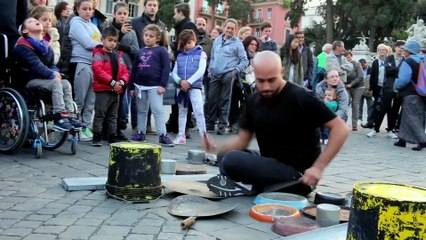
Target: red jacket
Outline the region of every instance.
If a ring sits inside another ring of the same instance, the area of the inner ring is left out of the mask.
[[[118,82],[122,79],[127,86],[129,78],[129,73],[122,57],[123,53],[120,51],[116,53],[118,57],[117,62],[119,66],[117,77],[117,79],[113,79],[113,74],[111,65],[110,58],[107,52],[102,49],[102,45],[99,45],[93,49],[93,61],[92,66],[94,77],[94,81],[93,86],[94,92],[109,91],[113,91],[113,86],[110,85],[114,80]]]

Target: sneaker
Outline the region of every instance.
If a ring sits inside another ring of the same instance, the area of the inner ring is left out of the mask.
[[[120,141],[114,133],[113,135],[109,135],[108,138],[108,143],[111,143],[109,144],[114,143],[122,141],[121,140]]]
[[[62,118],[60,119],[54,123],[53,127],[55,130],[64,131],[69,131],[74,128],[73,124],[72,126],[68,119],[64,118]]]
[[[215,126],[213,125],[207,125],[206,127],[206,131],[209,132],[214,132],[215,130]]]
[[[175,145],[168,135],[166,134],[162,134],[159,138],[159,143],[163,145],[163,146],[172,147]]]
[[[102,138],[102,134],[100,133],[95,133],[93,137],[92,144],[92,146],[97,147],[98,147],[102,146],[102,142],[101,144],[102,139],[100,138]]]
[[[116,138],[121,141],[127,141],[128,139],[121,130],[118,130],[116,134]]]
[[[373,129],[370,133],[366,134],[366,136],[372,138],[377,136],[377,132],[374,130]]]
[[[131,139],[133,141],[138,141],[145,142],[146,140],[145,134],[141,133],[143,132],[136,131],[136,132],[132,134]]]
[[[74,128],[83,129],[87,127],[86,124],[83,123],[79,120],[75,118],[69,118],[69,120],[72,126],[73,124]]]
[[[406,147],[406,142],[404,140],[400,139],[398,141],[394,143],[394,146],[401,147]]]
[[[217,135],[225,135],[225,127],[221,126],[219,126],[217,131]]]
[[[240,196],[245,195],[254,195],[253,186],[249,184],[244,184],[239,182],[235,182],[226,176],[224,175],[219,174],[216,176],[211,178],[207,181],[207,185],[210,191],[211,191],[219,196],[224,197]]]
[[[186,137],[181,135],[178,135],[173,141],[174,144],[177,145],[186,144]]]
[[[80,131],[80,141],[91,141],[93,138],[93,134],[91,130],[87,128],[85,129]]]
[[[398,139],[398,136],[394,133],[391,131],[389,131],[386,136],[387,138],[394,139]]]
[[[370,129],[374,128],[374,124],[368,123],[364,124],[362,124],[360,125],[364,128],[370,128]]]
[[[324,145],[327,145],[328,143],[328,139],[324,139],[323,142]]]

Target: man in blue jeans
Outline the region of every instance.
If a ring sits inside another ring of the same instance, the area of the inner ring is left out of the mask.
[[[280,58],[276,53],[269,51],[257,53],[253,64],[256,77],[256,85],[257,91],[247,99],[245,110],[240,119],[240,131],[220,147],[216,147],[210,136],[205,136],[200,143],[207,152],[218,152],[224,156],[219,163],[220,175],[208,180],[207,185],[212,192],[224,197],[243,195],[251,195],[281,184],[300,181],[292,187],[282,189],[278,188],[273,190],[290,192],[305,195],[309,194],[312,190],[311,186],[317,185],[322,177],[325,168],[340,150],[348,136],[349,130],[345,123],[330,110],[314,93],[283,79],[283,71]],[[329,141],[323,152],[321,149],[319,128],[323,126],[330,129]],[[254,135],[256,136],[260,151],[260,155],[246,151]]]

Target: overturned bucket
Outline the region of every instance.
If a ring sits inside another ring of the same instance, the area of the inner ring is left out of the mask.
[[[418,240],[423,239],[426,235],[426,189],[419,187],[387,183],[359,183],[354,185],[351,210],[348,227],[347,240],[354,240],[391,239],[407,239]]]
[[[108,195],[114,198],[134,202],[149,202],[160,197],[162,192],[160,170],[161,172],[161,146],[152,144],[133,143],[119,142],[110,145],[109,165],[107,182],[105,188]]]

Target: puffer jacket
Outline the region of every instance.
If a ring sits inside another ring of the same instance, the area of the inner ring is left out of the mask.
[[[118,70],[117,79],[113,79],[113,72],[110,58],[109,53],[103,50],[102,45],[99,45],[93,49],[93,61],[92,66],[94,78],[93,88],[95,92],[108,91],[113,91],[113,87],[111,85],[114,81],[118,81],[123,80],[126,85],[127,85],[129,78],[129,73],[123,59],[123,53],[115,51],[117,56]]]

